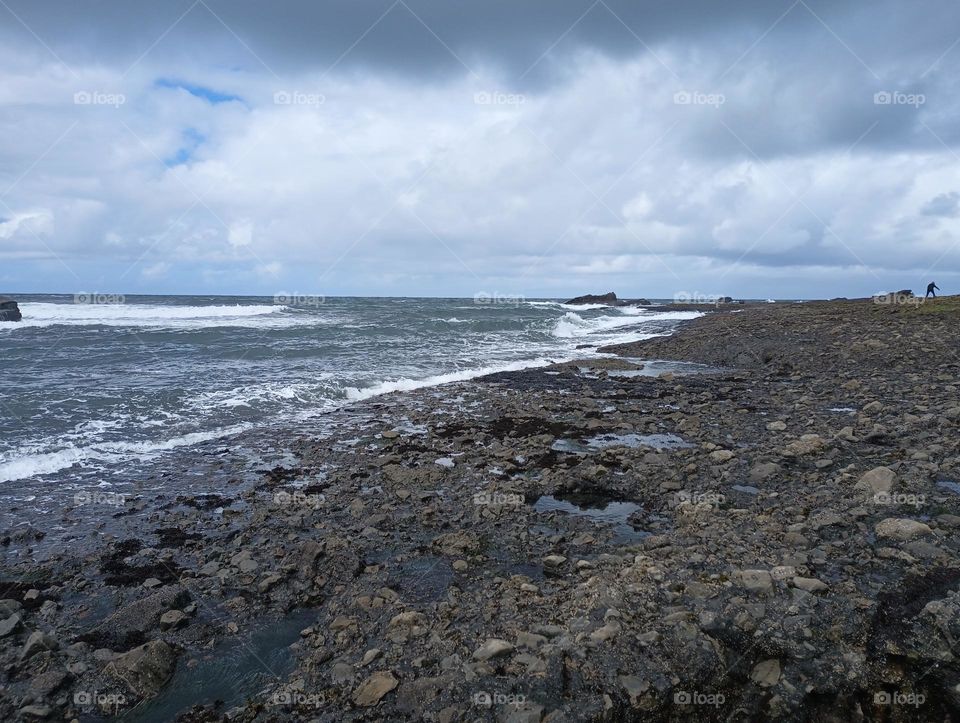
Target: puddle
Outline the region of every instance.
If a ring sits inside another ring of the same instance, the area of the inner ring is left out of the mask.
[[[948,491],[956,495],[960,495],[960,483],[952,480],[943,479],[936,482],[937,487]]]
[[[397,590],[405,602],[428,603],[446,599],[448,589],[453,579],[453,571],[450,563],[443,558],[430,556],[425,556],[402,562],[392,569],[389,578],[389,585]]]
[[[555,451],[579,454],[587,454],[610,448],[619,447],[637,448],[642,447],[650,447],[657,450],[667,450],[693,447],[694,445],[676,435],[670,434],[650,434],[646,435],[632,434],[615,434],[610,433],[598,435],[585,440],[557,439],[550,448]]]
[[[647,537],[650,533],[637,530],[628,521],[629,517],[642,509],[637,503],[622,501],[612,501],[591,496],[568,496],[566,500],[549,495],[543,495],[534,504],[534,510],[541,513],[558,512],[588,519],[597,524],[611,526],[614,532],[613,544],[629,544]]]
[[[300,631],[317,621],[317,612],[302,609],[276,621],[265,621],[249,636],[229,638],[200,656],[191,656],[198,661],[192,668],[186,664],[191,655],[182,656],[171,680],[158,697],[120,716],[119,720],[145,723],[174,720],[177,714],[193,706],[223,701],[223,710],[227,710],[260,693],[268,686],[287,677],[294,670],[294,659],[287,647],[300,639]]]

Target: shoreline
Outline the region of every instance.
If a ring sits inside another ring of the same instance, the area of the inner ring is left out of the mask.
[[[282,720],[668,720],[776,716],[795,720],[874,719],[891,710],[882,699],[923,701],[895,711],[928,719],[960,712],[959,671],[948,642],[958,636],[960,495],[937,483],[960,481],[956,354],[960,303],[949,297],[919,308],[852,301],[737,306],[680,323],[672,335],[597,350],[621,356],[532,368],[368,398],[341,410],[344,426],[329,437],[269,440],[286,462],[269,470],[243,469],[221,442],[209,445],[202,468],[219,488],[170,501],[159,494],[122,518],[128,537],[97,541],[103,549],[86,556],[12,567],[11,552],[26,555],[32,540],[8,540],[3,571],[8,630],[0,640],[6,678],[0,709],[6,719],[101,715],[91,691],[113,694],[105,710],[159,720],[196,703],[191,721],[275,719]],[[169,683],[192,669],[199,684],[220,677],[255,678],[221,707]],[[231,644],[255,650],[240,671],[211,668],[204,651]],[[633,358],[708,364],[709,373],[644,375]],[[278,647],[260,650],[257,634],[275,628]],[[272,671],[275,654],[294,660],[289,672]]]

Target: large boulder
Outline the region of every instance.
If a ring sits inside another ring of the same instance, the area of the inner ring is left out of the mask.
[[[576,297],[566,302],[566,304],[573,305],[602,304],[617,305],[618,301],[617,295],[613,292],[600,295],[595,295],[589,294],[582,296]]]
[[[16,322],[22,320],[22,315],[18,307],[17,302],[7,297],[0,296],[0,321]]]

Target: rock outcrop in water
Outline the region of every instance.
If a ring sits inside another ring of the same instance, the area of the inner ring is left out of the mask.
[[[574,298],[566,302],[566,304],[573,305],[602,304],[613,305],[618,305],[619,301],[615,292],[609,292],[601,295],[588,294]]]
[[[22,315],[19,309],[17,302],[7,297],[0,296],[0,321],[16,322],[22,320]]]

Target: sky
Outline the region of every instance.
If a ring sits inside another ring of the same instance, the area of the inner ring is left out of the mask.
[[[321,0],[165,0],[0,0],[0,292],[473,296],[479,293],[551,298],[614,291],[625,297],[831,298],[923,287],[934,279],[945,293],[960,293],[960,9],[955,0]]]

